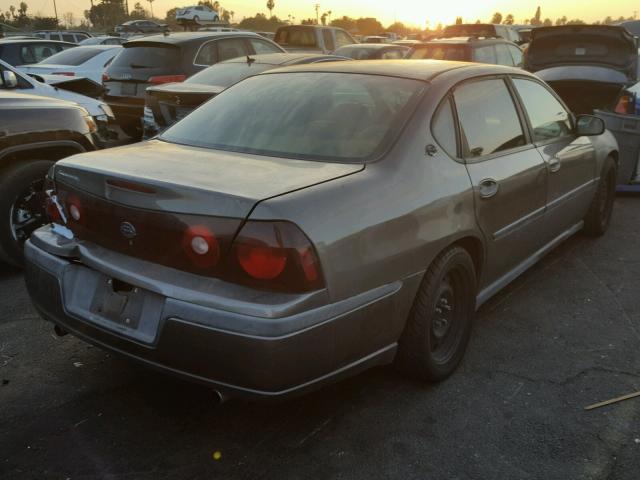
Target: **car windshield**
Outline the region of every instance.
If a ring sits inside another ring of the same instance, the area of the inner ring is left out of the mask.
[[[124,46],[123,50],[117,55],[111,65],[112,67],[135,68],[156,68],[169,67],[181,64],[180,49],[166,45],[158,45],[141,42],[130,46]]]
[[[189,78],[185,83],[201,84],[208,85],[226,87],[233,85],[239,81],[267,70],[275,68],[274,65],[267,64],[245,63],[220,63],[205,69]]]
[[[229,151],[302,159],[348,162],[362,162],[376,157],[393,141],[417,103],[417,99],[427,86],[424,82],[385,76],[316,72],[261,75],[247,79],[230,88],[167,130],[160,138],[169,142]]]
[[[82,64],[104,51],[103,49],[89,48],[71,48],[50,56],[38,63],[45,64],[77,66]]]
[[[299,27],[285,27],[279,29],[274,41],[282,46],[297,47],[315,47],[317,44],[315,32],[315,28]]]
[[[462,61],[468,60],[465,46],[460,45],[432,44],[432,45],[417,46],[412,49],[406,57],[410,59],[432,59],[439,60]]]

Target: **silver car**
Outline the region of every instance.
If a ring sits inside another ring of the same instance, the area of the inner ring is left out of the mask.
[[[574,117],[552,90],[534,76],[515,68],[450,62],[389,60],[305,65],[272,70],[236,84],[151,141],[114,149],[77,155],[57,163],[51,172],[50,204],[54,223],[37,230],[25,247],[27,285],[36,308],[57,329],[164,371],[209,384],[224,395],[275,397],[298,394],[375,365],[395,362],[405,373],[427,381],[440,381],[452,373],[465,353],[475,309],[564,240],[582,229],[589,235],[603,235],[611,219],[618,153],[616,142],[597,117]]]

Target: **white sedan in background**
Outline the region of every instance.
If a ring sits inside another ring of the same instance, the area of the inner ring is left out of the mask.
[[[202,21],[209,22],[216,22],[220,20],[218,12],[207,6],[202,5],[194,6],[185,7],[176,11],[176,20],[179,24],[186,21],[198,23]]]
[[[49,57],[39,63],[19,66],[18,69],[23,72],[32,75],[60,75],[72,77],[82,77],[90,79],[97,83],[101,83],[102,79],[102,74],[105,68],[122,49],[121,45],[94,45],[90,46],[80,46],[65,50]]]

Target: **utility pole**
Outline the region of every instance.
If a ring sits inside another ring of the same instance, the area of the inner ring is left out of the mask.
[[[57,11],[56,0],[53,0],[54,11],[56,20],[56,25],[58,25],[58,16]]]
[[[152,5],[155,0],[147,0],[150,4],[151,18],[154,18],[153,11],[153,7]]]
[[[316,16],[316,24],[319,24],[319,14],[320,4],[315,4]]]

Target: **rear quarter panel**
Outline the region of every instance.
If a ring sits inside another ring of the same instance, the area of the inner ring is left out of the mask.
[[[439,148],[433,157],[425,156],[425,145],[435,143],[430,134],[430,121],[435,103],[426,98],[396,144],[384,159],[366,165],[362,171],[338,179],[261,202],[251,215],[253,219],[286,219],[294,222],[307,234],[317,248],[331,301],[338,301],[385,284],[389,284],[416,274],[422,274],[437,255],[448,245],[465,236],[481,238],[475,223],[472,187],[464,165],[453,160]]]

